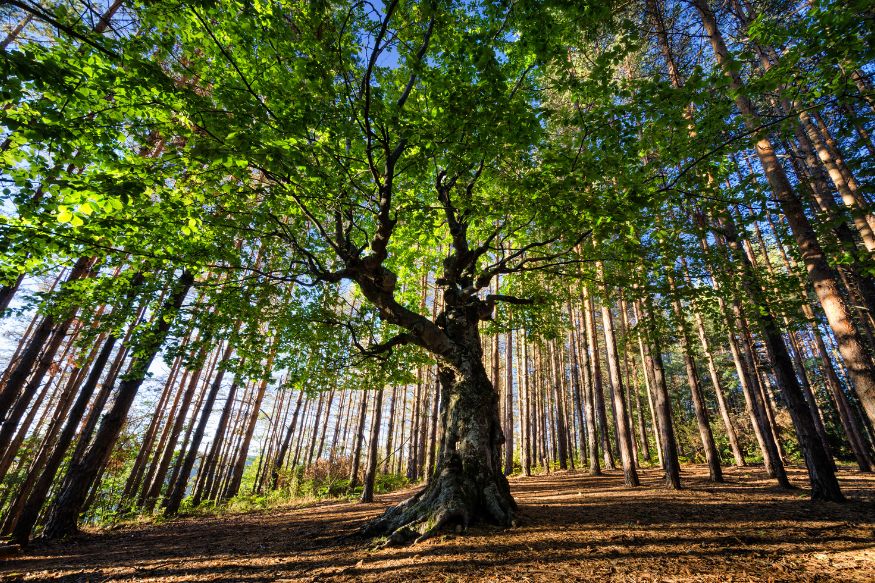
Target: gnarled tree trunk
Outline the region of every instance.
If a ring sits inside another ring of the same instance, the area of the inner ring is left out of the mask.
[[[460,313],[467,310],[452,311],[447,317],[446,332],[455,343],[455,351],[439,360],[443,428],[442,446],[434,472],[423,490],[363,527],[364,534],[388,536],[387,544],[399,544],[426,539],[444,528],[464,529],[477,520],[503,526],[511,526],[517,508],[502,470],[501,446],[504,442],[499,413],[498,395],[488,377],[483,362],[476,315]]]

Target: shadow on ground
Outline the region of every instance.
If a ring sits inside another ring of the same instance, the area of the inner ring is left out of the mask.
[[[624,488],[621,472],[611,471],[598,478],[572,472],[512,479],[512,489],[520,505],[522,525],[509,531],[479,527],[462,536],[448,535],[413,547],[373,550],[364,539],[351,536],[362,523],[412,492],[381,496],[376,504],[323,503],[316,506],[210,518],[199,517],[83,535],[64,543],[32,546],[27,553],[0,563],[0,579],[7,581],[317,581],[554,581],[597,580],[674,581],[680,580],[875,581],[875,478],[844,469],[839,474],[848,504],[810,503],[806,489],[785,491],[773,487],[760,468],[726,469],[726,484],[709,484],[705,467],[684,468],[685,490],[676,493],[662,488],[658,470],[642,470],[642,488]],[[795,468],[790,474],[795,483],[804,484],[804,472]]]

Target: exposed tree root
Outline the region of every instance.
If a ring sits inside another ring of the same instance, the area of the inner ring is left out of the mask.
[[[478,464],[477,471],[466,469],[458,453],[445,457],[441,468],[424,489],[400,504],[390,508],[381,516],[365,525],[361,530],[362,534],[369,536],[387,536],[383,546],[396,546],[422,542],[442,532],[464,532],[472,524],[480,521],[503,527],[509,527],[515,524],[516,503],[510,494],[509,486],[504,476],[499,472],[490,472]]]

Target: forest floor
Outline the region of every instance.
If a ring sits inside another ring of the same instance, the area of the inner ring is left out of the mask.
[[[473,526],[467,534],[442,536],[413,547],[372,549],[368,540],[350,535],[365,521],[412,493],[412,489],[381,496],[376,503],[322,502],[307,506],[212,517],[191,517],[153,525],[126,526],[115,530],[87,532],[67,542],[34,546],[0,564],[0,581],[381,581],[606,581],[875,581],[875,478],[842,468],[839,475],[849,504],[810,503],[805,490],[782,491],[773,487],[760,468],[726,469],[726,484],[709,484],[705,467],[686,466],[682,473],[685,489],[674,493],[661,487],[659,470],[642,470],[642,488],[625,489],[619,470],[595,478],[576,471],[511,479],[512,490],[520,506],[522,525],[507,531]],[[805,472],[794,468],[790,473],[794,484],[805,484]]]

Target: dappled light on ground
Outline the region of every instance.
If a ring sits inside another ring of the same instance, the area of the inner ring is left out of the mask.
[[[661,471],[642,470],[642,488],[624,488],[621,471],[610,471],[600,478],[573,471],[510,480],[523,523],[508,531],[477,526],[464,535],[445,535],[412,547],[378,549],[354,533],[361,524],[410,494],[410,490],[380,497],[375,504],[321,503],[310,507],[215,517],[192,517],[163,524],[128,527],[84,535],[64,543],[32,547],[26,554],[7,560],[0,571],[1,580],[126,581],[517,581],[601,580],[672,581],[682,580],[871,581],[875,578],[875,477],[844,469],[839,472],[842,486],[850,500],[846,505],[810,502],[807,491],[775,489],[760,468],[726,469],[727,484],[709,484],[705,467],[684,467],[684,491],[674,492],[661,488]],[[791,470],[793,484],[805,484],[803,470]]]

